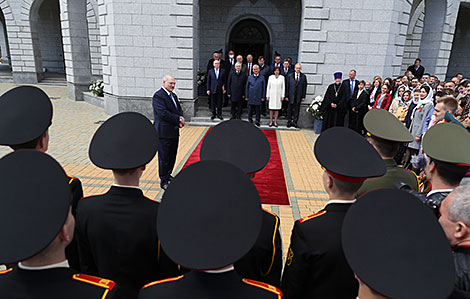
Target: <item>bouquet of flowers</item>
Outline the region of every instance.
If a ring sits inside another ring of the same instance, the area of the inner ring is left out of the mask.
[[[323,99],[323,97],[321,96],[317,96],[307,108],[306,111],[310,113],[315,119],[319,120],[323,120],[324,117],[322,111],[321,113],[320,109]]]
[[[98,80],[98,81],[91,82],[89,85],[89,90],[95,95],[99,97],[103,97],[104,95],[104,83],[102,80]]]
[[[202,71],[199,70],[197,74],[197,84],[200,86],[205,86],[207,81],[207,76],[206,72]]]

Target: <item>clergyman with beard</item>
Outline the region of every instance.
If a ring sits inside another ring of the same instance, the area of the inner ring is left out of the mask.
[[[342,74],[343,73],[339,72],[334,73],[335,83],[329,85],[326,92],[320,109],[324,115],[324,119],[323,123],[322,132],[332,127],[344,125],[344,112],[347,108],[346,92],[345,88],[342,84]]]

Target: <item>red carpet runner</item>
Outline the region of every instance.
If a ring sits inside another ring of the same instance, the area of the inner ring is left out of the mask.
[[[263,204],[282,205],[289,205],[287,190],[281,158],[275,130],[262,130],[265,135],[266,135],[271,147],[271,157],[266,167],[257,173],[253,181],[255,184],[260,195],[261,200]],[[183,167],[184,168],[200,160],[199,154],[202,142],[201,141],[190,156]]]

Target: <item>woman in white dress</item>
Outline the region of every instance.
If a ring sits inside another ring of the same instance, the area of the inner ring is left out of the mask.
[[[270,76],[268,81],[266,94],[266,98],[269,103],[270,117],[270,121],[269,126],[272,127],[273,125],[273,114],[274,116],[274,126],[278,127],[277,121],[279,113],[279,111],[282,107],[282,102],[285,97],[285,80],[284,76],[280,75],[280,68],[276,66],[273,70],[273,75]]]

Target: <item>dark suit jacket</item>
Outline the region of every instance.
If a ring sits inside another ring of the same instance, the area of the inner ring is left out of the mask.
[[[365,88],[358,97],[359,90],[356,90],[349,104],[349,109],[356,108],[356,110],[360,111],[361,112],[365,112],[370,100],[370,97]]]
[[[177,138],[179,135],[179,122],[180,116],[183,116],[183,111],[179,103],[177,96],[173,92],[173,96],[177,105],[176,108],[173,101],[171,98],[163,88],[162,88],[154,94],[152,102],[154,111],[154,125],[158,133],[159,138]]]
[[[351,93],[351,83],[349,78],[344,80],[343,80],[342,84],[345,86],[346,90],[346,96],[348,100],[351,100],[353,98],[354,92],[355,94],[358,90],[359,89],[358,86],[359,81],[356,78],[355,83],[354,90],[352,94]]]
[[[256,79],[254,75],[249,76],[247,80],[245,94],[246,98],[248,98],[248,104],[253,105],[261,105],[262,103],[261,99],[265,99],[266,95],[266,83],[264,79],[264,77],[259,74],[258,75]]]
[[[214,68],[213,64],[215,59],[211,58],[208,63],[207,68],[207,72],[210,72],[208,71]],[[221,69],[225,69],[227,66],[226,62],[224,61],[226,60],[220,59],[220,67]]]
[[[283,66],[281,69],[281,75],[283,75],[287,80],[288,75],[294,72],[294,69],[293,69],[289,67],[286,73]]]
[[[222,94],[222,86],[226,85],[225,70],[220,68],[219,71],[219,75],[217,80],[217,78],[214,69],[211,69],[208,74],[207,81],[207,90],[212,94],[218,94],[216,93]]]
[[[230,73],[227,84],[227,94],[231,96],[231,101],[236,102],[241,101],[242,99],[245,95],[245,90],[247,78],[247,74],[241,71],[240,74],[237,75],[236,71],[234,71]]]
[[[287,96],[289,100],[289,104],[300,103],[302,98],[306,98],[307,82],[306,74],[300,73],[300,78],[297,87],[297,95],[295,96],[296,85],[295,72],[294,72],[289,75],[287,80],[286,83],[286,98]]]
[[[268,79],[268,78],[270,74],[270,67],[267,65],[265,64],[261,67],[260,65],[260,70],[259,74],[263,76],[265,80],[266,84]]]
[[[421,79],[424,73],[425,69],[422,65],[419,66],[417,70],[416,70],[414,65],[412,65],[407,68],[407,71],[411,71],[415,78]]]
[[[247,73],[247,65],[243,63],[242,65],[241,72],[248,74]],[[235,72],[235,66],[233,66],[230,68],[230,72]]]
[[[140,189],[112,186],[107,193],[82,199],[78,206],[76,222],[76,236],[79,246],[81,269],[86,274],[102,276],[113,280],[131,293],[137,294],[138,290],[144,285],[152,281],[174,276],[179,274],[177,265],[170,261],[161,249],[158,238],[156,225],[159,203],[144,196]]]

